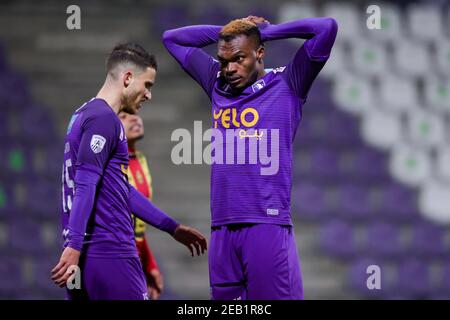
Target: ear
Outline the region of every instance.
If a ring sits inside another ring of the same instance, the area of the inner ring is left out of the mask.
[[[256,58],[259,63],[262,63],[262,61],[264,57],[265,53],[265,49],[263,45],[261,45],[256,51]]]
[[[125,88],[129,86],[133,79],[133,75],[131,71],[125,71],[123,75],[123,83]]]

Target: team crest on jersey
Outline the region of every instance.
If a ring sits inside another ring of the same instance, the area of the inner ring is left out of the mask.
[[[265,83],[263,79],[262,79],[258,81],[253,84],[252,87],[253,92],[256,92],[260,90],[265,87],[266,84]]]
[[[97,154],[98,153],[100,153],[103,149],[106,142],[106,140],[103,136],[99,135],[93,135],[91,139],[90,146],[92,151]]]

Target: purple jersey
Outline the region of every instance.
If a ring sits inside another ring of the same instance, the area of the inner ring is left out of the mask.
[[[92,99],[81,107],[73,114],[69,124],[65,141],[64,160],[62,180],[62,220],[63,236],[65,241],[64,246],[68,245],[71,231],[69,227],[73,200],[77,190],[74,183],[77,172],[81,168],[96,174],[101,177],[93,192],[95,196],[95,203],[86,223],[86,231],[82,238],[82,251],[90,256],[137,257],[137,253],[134,238],[132,221],[129,204],[129,196],[130,190],[127,178],[128,154],[127,142],[121,122],[109,105],[103,99]]]
[[[213,135],[211,183],[211,202],[212,226],[247,222],[292,225],[290,210],[290,195],[292,184],[292,145],[301,117],[301,111],[311,84],[327,60],[336,35],[337,28],[334,20],[326,18],[314,18],[294,21],[278,25],[270,25],[261,29],[262,41],[296,37],[308,39],[287,65],[269,71],[238,95],[233,94],[221,73],[219,62],[205,53],[201,48],[218,40],[218,34],[221,28],[217,26],[193,26],[167,31],[164,35],[164,42],[167,48],[182,66],[202,87],[212,101],[212,127],[216,129]]]

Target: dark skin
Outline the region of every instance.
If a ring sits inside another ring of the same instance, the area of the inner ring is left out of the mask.
[[[233,91],[240,92],[253,83],[265,75],[263,58],[265,53],[263,45],[258,43],[258,39],[254,36],[239,35],[229,41],[219,40],[217,57],[221,65],[221,71],[225,79],[232,89]],[[261,17],[249,16],[243,19],[256,25],[262,23],[268,23],[268,21]]]

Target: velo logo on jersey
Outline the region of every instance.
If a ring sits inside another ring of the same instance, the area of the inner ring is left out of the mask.
[[[93,135],[91,139],[90,146],[92,151],[97,154],[98,153],[100,153],[103,149],[106,142],[106,140],[103,136],[99,135]]]

